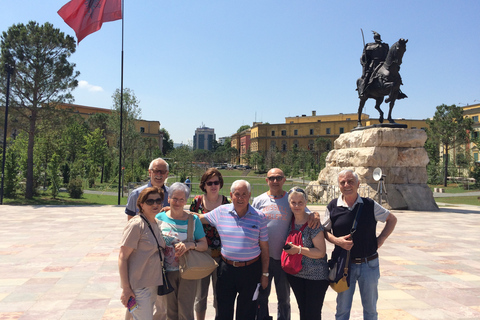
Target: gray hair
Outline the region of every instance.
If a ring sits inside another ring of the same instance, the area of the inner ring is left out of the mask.
[[[307,196],[304,190],[299,187],[294,187],[290,189],[288,193],[288,201],[290,202],[292,196],[296,194],[301,194],[307,203]]]
[[[171,198],[174,192],[175,193],[177,191],[181,191],[185,193],[185,199],[188,200],[190,193],[190,189],[186,184],[179,182],[175,182],[169,187],[168,194],[168,198]]]
[[[157,162],[164,162],[166,165],[167,171],[169,171],[169,164],[162,158],[157,158],[153,160],[152,160],[149,166],[149,170],[151,170],[152,169],[154,164]]]
[[[359,179],[358,174],[351,169],[345,169],[341,171],[338,175],[337,183],[338,181],[341,176],[345,176],[347,173],[351,173],[355,179],[356,183],[360,182],[359,181]]]
[[[237,180],[232,183],[230,190],[232,194],[236,191],[235,190],[243,184],[247,187],[249,194],[251,191],[251,186],[249,182],[245,180]]]

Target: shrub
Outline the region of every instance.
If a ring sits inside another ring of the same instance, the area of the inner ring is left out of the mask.
[[[78,178],[74,178],[76,179],[71,179],[68,185],[67,189],[69,194],[71,198],[80,199],[83,194],[83,183],[82,179]]]

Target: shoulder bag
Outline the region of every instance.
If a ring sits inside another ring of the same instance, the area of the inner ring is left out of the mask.
[[[201,279],[211,274],[218,266],[217,262],[216,262],[206,250],[202,252],[194,250],[187,250],[179,259],[179,266],[180,276],[184,279],[192,280],[196,280]],[[193,242],[194,220],[193,215],[189,214],[188,218],[187,237],[187,242]]]
[[[302,254],[297,254],[289,255],[286,251],[282,251],[281,258],[281,266],[284,271],[289,274],[294,275],[298,273],[302,270]],[[302,234],[303,231],[306,227],[308,223],[305,223],[299,230],[295,230],[295,219],[296,218],[292,217],[292,223],[291,230],[287,237],[286,242],[286,246],[290,244],[290,243],[298,246],[303,247],[303,243]]]

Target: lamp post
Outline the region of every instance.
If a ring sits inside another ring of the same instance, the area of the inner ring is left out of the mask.
[[[0,201],[0,205],[4,204],[3,203],[4,189],[4,176],[5,166],[6,150],[7,128],[8,118],[9,96],[10,82],[10,78],[14,71],[14,65],[7,64],[5,65],[5,69],[7,73],[6,99],[5,110],[4,130],[3,143],[3,148],[2,169],[1,178]]]

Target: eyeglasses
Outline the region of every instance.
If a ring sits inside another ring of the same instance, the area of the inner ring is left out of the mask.
[[[155,174],[158,174],[163,175],[167,173],[169,171],[165,170],[157,170],[151,169],[149,170]]]
[[[150,206],[154,204],[155,203],[159,205],[163,203],[163,200],[160,198],[156,198],[158,199],[147,199],[145,202],[145,204]]]
[[[206,185],[209,186],[215,185],[216,186],[220,185],[220,181],[216,180],[218,181],[212,181],[206,182]]]
[[[294,187],[290,189],[289,193],[292,192],[297,192],[301,193],[305,195],[305,191],[303,189],[296,187]]]
[[[278,181],[279,181],[283,180],[284,176],[270,176],[266,178],[271,182]]]

